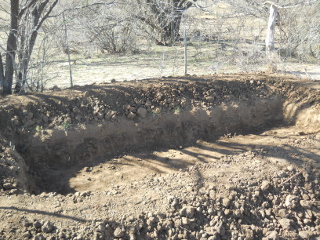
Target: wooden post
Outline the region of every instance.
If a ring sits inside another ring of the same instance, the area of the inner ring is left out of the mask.
[[[278,9],[282,7],[270,1],[268,1],[263,4],[270,4],[270,12],[268,22],[266,40],[265,38],[266,50],[266,57],[268,61],[268,65],[269,71],[274,72],[278,71],[277,70],[277,58],[274,51],[274,47],[275,31],[276,21],[278,13]]]
[[[266,45],[266,53],[269,58],[271,53],[274,49],[274,42],[275,28],[276,20],[278,12],[278,8],[276,5],[272,4],[270,6],[270,11],[268,23],[267,34],[265,41]]]
[[[186,28],[184,31],[184,60],[185,74],[186,77],[187,73],[187,69],[188,65],[187,58],[188,60],[187,49],[187,37]]]
[[[2,58],[1,51],[0,53],[0,96],[4,95],[3,94],[3,89],[4,75]]]
[[[65,37],[67,50],[68,58],[69,67],[70,81],[70,87],[73,87],[72,69],[71,62],[70,51],[69,47],[68,34],[66,21],[64,13],[63,14],[63,18],[65,29]]]

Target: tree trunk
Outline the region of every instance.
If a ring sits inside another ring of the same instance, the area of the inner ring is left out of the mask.
[[[158,45],[171,46],[175,41],[179,40],[179,36],[180,26],[181,21],[183,12],[192,6],[193,2],[188,0],[147,0],[143,1],[137,0],[137,2],[141,7],[139,12],[134,16],[141,20],[153,30],[153,37]]]
[[[157,42],[158,45],[170,46],[174,44],[174,42],[178,41],[180,36],[179,31],[180,33],[180,25],[182,16],[182,12],[179,12],[174,10],[172,14],[172,19],[164,24],[160,22],[160,23],[162,26],[162,30],[160,33],[160,41]]]
[[[30,38],[28,43],[25,43],[26,28],[21,30],[23,33],[21,37],[21,46],[26,46],[21,49],[20,50],[21,54],[20,61],[20,68],[15,88],[15,92],[18,93],[21,91],[26,83],[27,79],[27,74],[29,66],[30,60],[33,50],[38,34],[38,30],[43,22],[40,22],[40,17],[49,1],[47,0],[42,3],[41,3],[39,7],[35,6],[35,7],[32,12],[32,30]],[[24,27],[28,24],[24,24],[24,26],[22,27]]]
[[[12,87],[14,71],[15,63],[15,58],[17,47],[17,34],[18,24],[19,4],[19,0],[11,0],[11,10],[10,15],[11,13],[11,19],[10,30],[7,42],[6,64],[4,81],[3,82],[3,94],[11,94],[12,92]]]
[[[30,60],[30,59],[35,43],[38,33],[38,31],[33,31],[30,38],[28,46],[26,49],[23,49],[21,50],[22,52],[20,60],[20,68],[19,72],[18,77],[15,88],[15,92],[18,93],[20,92],[26,83],[27,79],[27,74],[29,66]]]

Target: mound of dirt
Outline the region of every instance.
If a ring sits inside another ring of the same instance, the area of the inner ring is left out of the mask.
[[[230,75],[153,79],[139,81],[85,86],[33,95],[9,96],[0,100],[0,176],[1,191],[0,196],[1,220],[0,239],[311,239],[320,236],[320,200],[319,177],[320,151],[320,93],[283,76],[260,75]]]

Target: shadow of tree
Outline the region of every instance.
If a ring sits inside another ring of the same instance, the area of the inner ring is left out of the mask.
[[[36,210],[32,209],[20,208],[12,206],[13,207],[0,207],[0,209],[7,210],[13,210],[25,213],[44,215],[50,216],[58,218],[70,219],[71,220],[83,223],[92,221],[93,220],[88,220],[81,218],[65,215],[64,214],[54,213],[47,211]]]

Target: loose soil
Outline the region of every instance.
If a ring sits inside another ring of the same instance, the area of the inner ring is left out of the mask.
[[[253,74],[249,75],[220,75],[154,79],[85,86],[62,90],[57,89],[41,94],[13,95],[0,99],[0,219],[0,239],[211,239],[320,239],[320,107],[319,84],[279,75]]]

